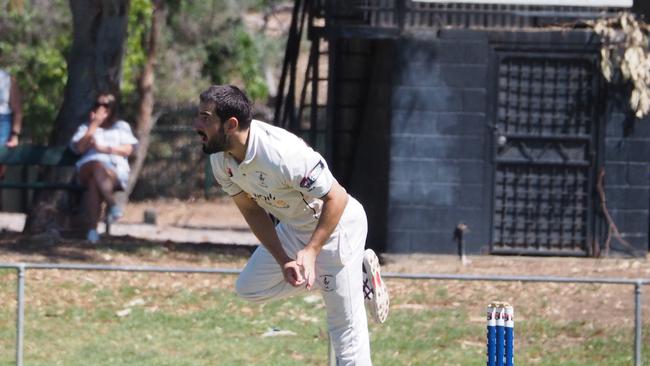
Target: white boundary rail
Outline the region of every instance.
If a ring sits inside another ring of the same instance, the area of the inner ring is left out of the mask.
[[[629,285],[634,286],[634,366],[642,366],[642,308],[641,303],[643,286],[650,284],[650,279],[644,279],[571,277],[517,276],[465,275],[443,274],[416,274],[385,273],[381,276],[387,278],[417,280],[472,281],[561,283],[605,284],[614,285]],[[0,268],[17,269],[17,304],[16,337],[16,366],[23,366],[24,311],[24,295],[25,275],[26,269],[34,269],[47,270],[51,269],[66,270],[99,271],[144,272],[179,273],[198,273],[232,275],[237,275],[242,270],[236,269],[222,269],[171,267],[141,266],[116,266],[85,264],[16,263],[0,263]],[[329,355],[329,365],[334,365],[333,351],[330,344]]]
[[[633,5],[633,0],[411,0],[415,2],[442,3],[484,4],[507,5],[524,5],[547,6],[573,6],[596,7],[620,7],[631,8]]]

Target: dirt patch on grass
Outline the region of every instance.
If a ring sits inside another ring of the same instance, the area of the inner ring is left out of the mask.
[[[145,211],[150,211],[155,213],[158,225],[163,227],[167,226],[186,227],[211,227],[239,229],[247,228],[246,222],[230,198],[223,197],[209,200],[203,199],[180,200],[174,199],[166,199],[129,203],[125,211],[125,215],[120,222],[131,223],[143,223]]]

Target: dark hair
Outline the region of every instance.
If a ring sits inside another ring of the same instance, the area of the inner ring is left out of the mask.
[[[232,85],[213,85],[200,94],[200,101],[215,103],[214,111],[223,123],[230,118],[235,117],[239,122],[239,129],[245,129],[249,127],[252,119],[251,106],[251,102],[244,92],[237,87]]]
[[[99,98],[104,97],[108,99],[108,103],[105,105],[110,111],[110,112],[107,118],[110,122],[111,125],[115,123],[118,119],[119,105],[116,95],[110,92],[100,92],[97,96],[93,105],[93,110],[97,109],[101,104],[98,102]]]

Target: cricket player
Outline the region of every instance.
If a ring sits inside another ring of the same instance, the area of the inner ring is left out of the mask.
[[[263,245],[256,249],[237,281],[236,290],[240,296],[251,301],[260,302],[284,297],[314,289],[320,290],[326,306],[328,328],[337,359],[337,365],[371,365],[369,339],[364,299],[374,320],[381,323],[387,319],[389,301],[388,292],[381,278],[378,259],[371,249],[364,251],[367,228],[366,216],[362,205],[347,193],[332,175],[324,158],[298,137],[283,129],[252,119],[251,102],[243,91],[234,86],[216,85],[201,93],[198,114],[193,127],[202,138],[203,150],[209,156],[215,178],[225,192],[231,196],[253,232]],[[278,219],[279,223],[275,227],[270,215]]]

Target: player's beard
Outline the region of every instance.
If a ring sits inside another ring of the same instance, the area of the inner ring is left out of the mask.
[[[212,138],[207,140],[203,145],[202,149],[205,154],[212,154],[220,152],[225,151],[229,148],[229,141],[228,137],[225,133],[221,132]]]

